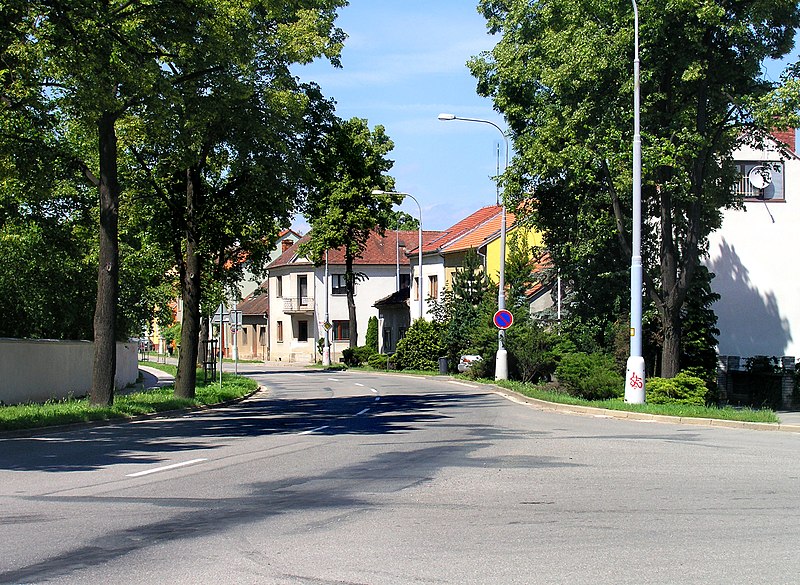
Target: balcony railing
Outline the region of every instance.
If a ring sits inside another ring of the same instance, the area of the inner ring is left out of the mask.
[[[313,312],[314,308],[314,297],[305,296],[301,297],[283,297],[284,305],[283,307],[284,313],[300,313]]]

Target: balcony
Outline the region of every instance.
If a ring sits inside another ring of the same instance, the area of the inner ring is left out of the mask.
[[[283,309],[284,313],[288,314],[303,313],[314,313],[314,297],[304,296],[302,297],[284,297],[283,300],[284,304]]]

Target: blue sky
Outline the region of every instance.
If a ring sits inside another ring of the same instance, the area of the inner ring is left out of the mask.
[[[464,117],[488,119],[505,128],[502,117],[493,110],[491,101],[476,95],[476,82],[465,65],[470,58],[492,47],[497,39],[487,34],[485,20],[477,13],[477,0],[351,0],[350,5],[341,10],[337,23],[348,35],[342,54],[342,69],[334,69],[326,61],[295,69],[302,79],[319,83],[325,95],[337,101],[337,116],[346,119],[356,116],[367,119],[371,128],[381,124],[396,145],[389,157],[396,162],[390,173],[395,177],[397,190],[413,194],[422,206],[424,229],[444,229],[481,207],[495,203],[496,193],[493,177],[497,170],[497,151],[500,147],[501,166],[504,155],[503,140],[498,130],[486,124],[455,121],[443,122],[437,119],[438,113],[445,112]],[[405,201],[400,208],[417,218],[418,210],[413,201]],[[768,67],[767,76],[776,80],[782,67],[778,64]],[[299,217],[294,227],[304,232],[309,228]]]

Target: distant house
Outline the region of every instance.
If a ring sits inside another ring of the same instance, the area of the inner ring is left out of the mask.
[[[327,322],[332,348],[332,358],[335,362],[349,345],[350,330],[345,284],[345,263],[343,250],[329,250],[318,266],[299,253],[300,246],[308,239],[307,235],[290,247],[268,266],[269,326],[269,358],[273,361],[311,363],[319,359],[318,342],[324,336]],[[359,346],[364,344],[369,316],[379,317],[379,343],[392,348],[409,324],[408,302],[379,304],[397,293],[401,298],[412,277],[408,252],[417,247],[418,231],[387,231],[383,237],[373,231],[361,256],[355,260],[355,270],[360,276],[355,295]],[[436,236],[440,232],[422,232],[426,240]]]
[[[800,273],[794,251],[800,249],[800,160],[795,150],[795,130],[766,137],[763,148],[743,145],[733,155],[741,176],[736,188],[744,200],[744,209],[724,210],[722,228],[710,236],[709,255],[706,261],[709,270],[717,275],[712,282],[712,289],[722,297],[714,306],[720,331],[718,350],[720,354],[747,357],[757,355],[780,356],[800,356]]]
[[[493,205],[482,208],[443,231],[436,237],[423,245],[422,279],[423,309],[424,318],[428,319],[432,300],[440,300],[442,293],[452,287],[452,280],[456,270],[462,267],[467,253],[471,250],[476,251],[483,262],[483,266],[489,279],[496,283],[499,281],[500,253],[500,238],[503,206]],[[518,226],[514,214],[506,212],[506,256],[514,235],[521,236],[527,247],[540,246],[542,242],[541,233]],[[540,310],[553,304],[548,295],[549,288],[537,287],[529,292],[533,310]],[[420,279],[418,266],[413,264],[413,283],[411,313],[413,320],[419,316],[418,301]],[[412,250],[410,254],[417,253]]]

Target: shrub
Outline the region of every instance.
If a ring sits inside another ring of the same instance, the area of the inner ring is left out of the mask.
[[[408,330],[403,338],[398,342],[394,356],[394,361],[400,369],[438,370],[438,358],[443,355],[444,349],[441,342],[441,338],[437,325],[418,318]]]
[[[624,393],[624,379],[617,366],[613,356],[607,354],[578,352],[563,355],[556,369],[558,381],[565,391],[572,395],[589,400],[602,400],[621,397]]]
[[[654,404],[663,404],[672,403],[704,406],[709,400],[709,391],[703,379],[680,371],[674,378],[668,379],[654,377],[647,380],[646,385],[646,402]]]
[[[373,355],[378,352],[378,319],[374,316],[369,317],[365,338],[365,347],[369,349]]]
[[[556,356],[554,348],[558,338],[538,324],[528,319],[527,321],[523,321],[508,331],[506,341],[512,378],[525,382],[536,382],[544,380],[549,380],[556,367]]]
[[[367,362],[369,366],[375,369],[381,369],[386,370],[388,367],[388,363],[390,359],[390,355],[375,353],[369,357]]]
[[[369,358],[375,353],[372,349],[366,346],[358,346],[354,348],[347,348],[342,351],[343,358],[346,365],[352,367],[361,365],[363,363],[368,362]]]

